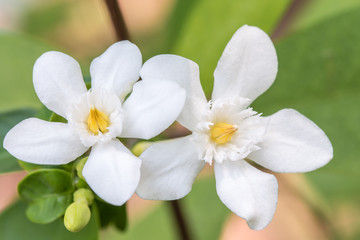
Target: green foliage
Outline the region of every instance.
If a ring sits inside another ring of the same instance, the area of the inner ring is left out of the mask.
[[[200,180],[195,184],[193,186],[193,190],[188,196],[183,199],[184,206],[183,206],[189,219],[191,229],[195,235],[195,239],[215,239],[220,239],[220,235],[224,224],[226,219],[231,212],[220,200],[216,192],[215,177],[212,175]]]
[[[92,208],[92,214],[91,219],[88,225],[81,231],[77,233],[72,233],[66,230],[63,223],[62,219],[58,219],[51,223],[45,225],[33,223],[26,218],[25,214],[25,210],[27,205],[23,202],[18,202],[13,205],[0,214],[0,240],[49,240],[96,240],[98,239],[98,213],[95,205]]]
[[[301,10],[295,18],[295,22],[294,20],[293,23],[289,23],[292,25],[292,30],[296,30],[303,29],[310,27],[322,21],[326,20],[355,8],[360,7],[360,0],[344,0],[340,1],[336,0],[317,0],[315,1],[305,1]]]
[[[17,160],[4,150],[2,146],[0,148],[0,174],[12,172],[16,171],[20,171],[22,170],[17,161]]]
[[[43,53],[51,49],[49,46],[39,41],[24,35],[2,32],[0,30],[0,81],[1,85],[0,92],[0,111],[6,111],[11,109],[26,108],[40,108],[41,104],[36,95],[33,87],[32,78],[32,70],[36,59]]]
[[[360,154],[360,127],[359,123],[360,113],[356,104],[360,102],[360,83],[359,79],[360,73],[360,32],[354,30],[354,23],[360,21],[360,7],[314,26],[305,31],[297,33],[276,45],[279,59],[279,71],[277,79],[271,89],[258,99],[254,105],[254,109],[267,115],[271,114],[282,108],[295,108],[319,125],[329,137],[334,147],[334,159],[326,166],[307,175],[312,182],[324,195],[331,202],[340,202],[345,199],[355,201],[360,201],[360,186],[357,179],[360,174],[359,158]]]
[[[20,182],[18,188],[20,196],[25,199],[30,201],[39,199],[50,194],[59,193],[63,193],[73,191],[72,181],[71,177],[69,173],[65,171],[56,169],[42,169],[44,170],[39,170],[29,174]]]
[[[52,113],[52,114],[49,120],[51,122],[58,122],[67,123],[67,120],[61,116],[55,113]]]
[[[250,1],[244,0],[225,0],[221,1],[209,0],[198,0],[191,12],[186,15],[185,23],[182,24],[182,29],[176,29],[180,32],[172,49],[172,53],[177,54],[190,59],[199,64],[202,85],[207,96],[210,96],[213,84],[213,73],[223,50],[227,43],[238,28],[245,24],[257,26],[269,33],[273,31],[276,25],[290,1],[288,0],[269,1],[257,0]]]
[[[279,58],[279,75],[272,88],[254,103],[254,109],[269,115],[283,108],[291,107],[298,110],[316,123],[326,132],[333,144],[335,157],[327,166],[307,175],[324,196],[334,204],[345,200],[360,201],[360,191],[358,179],[360,172],[358,161],[360,153],[360,112],[355,104],[360,101],[360,82],[358,78],[360,74],[360,32],[354,27],[360,20],[359,0],[334,1],[319,0],[309,2],[295,21],[292,29],[304,29],[276,45]],[[169,24],[169,42],[162,47],[167,51],[192,59],[200,65],[201,78],[206,94],[210,96],[213,83],[213,73],[217,62],[226,44],[237,29],[244,24],[255,25],[271,33],[291,0],[267,1],[226,0],[222,1],[206,0],[179,0]],[[47,239],[84,239],[88,240],[97,239],[100,218],[102,227],[114,224],[118,229],[123,230],[127,227],[126,206],[118,207],[96,200],[92,208],[92,216],[90,222],[82,232],[74,234],[67,231],[59,218],[71,202],[74,189],[70,174],[59,169],[34,171],[18,185],[20,195],[31,202],[26,211],[27,215],[34,221],[42,223],[54,221],[46,225],[33,224],[25,218],[25,204],[21,202],[15,204],[0,215],[0,239],[8,240]],[[0,32],[0,111],[7,111],[0,113],[0,127],[1,141],[9,129],[23,119],[34,116],[35,112],[41,105],[35,94],[31,79],[33,65],[37,57],[51,48],[36,40],[25,36]],[[218,239],[225,219],[229,212],[218,198],[215,189],[215,179],[202,179],[195,183],[192,192],[182,201],[194,239]],[[146,239],[150,236],[157,239],[175,239],[178,234],[173,222],[168,219],[172,217],[168,203],[164,202],[152,213],[142,221],[130,226],[130,231],[126,233],[110,232],[105,233],[106,239]],[[49,26],[56,26],[59,19],[65,17],[58,15],[50,16],[49,24],[42,20],[48,18],[55,9],[45,10],[41,14],[32,16],[27,28],[31,32],[39,34],[49,31]],[[11,171],[20,170],[15,159],[0,147],[0,173]],[[51,112],[44,108],[36,116],[47,121]],[[43,166],[20,162],[25,169],[33,171]],[[67,122],[53,113],[51,121]],[[9,111],[15,108],[27,108],[22,110]],[[97,204],[100,210],[100,216],[97,215]]]
[[[197,180],[193,186],[193,190],[185,198],[180,200],[181,206],[185,214],[193,239],[206,240],[212,240],[219,239],[224,222],[230,212],[222,203],[217,196],[215,186],[215,180],[212,175],[211,177]],[[177,239],[178,235],[178,230],[172,214],[172,210],[169,203],[166,201],[160,204],[155,210],[144,219],[136,224],[129,225],[129,231],[122,233],[117,232],[111,229],[104,233],[103,238],[109,240],[121,239],[125,240],[130,239],[148,239],[150,235],[152,239],[162,240]]]
[[[40,108],[41,104],[36,95],[32,83],[32,70],[36,59],[44,52],[51,49],[50,47],[39,41],[24,35],[2,32],[0,30],[0,81],[1,85],[0,92],[0,137],[1,141],[0,152],[0,173],[19,171],[21,168],[15,158],[10,155],[2,146],[2,142],[6,134],[11,128],[24,119],[35,116],[36,112],[36,108]],[[36,169],[40,166],[21,162],[21,165],[27,168]],[[48,119],[45,113],[43,119]]]
[[[117,229],[121,231],[122,231],[126,230],[127,226],[126,204],[125,204],[121,206],[116,206],[108,204],[102,201],[97,201],[97,205],[99,209],[100,219],[102,229],[103,228],[109,226],[110,224],[114,224]]]
[[[37,118],[47,121],[49,121],[52,116],[53,112],[48,109],[44,106],[42,106],[35,116]]]
[[[180,0],[182,1],[177,1],[174,7],[173,12],[170,19],[169,18],[167,30],[168,37],[167,41],[168,45],[166,49],[166,52],[170,51],[174,45],[177,41],[182,32],[182,28],[183,28],[189,15],[190,15],[196,4],[200,2],[200,0]]]
[[[26,171],[29,172],[35,171],[41,169],[61,169],[66,170],[70,167],[68,163],[68,165],[42,165],[30,163],[19,160],[17,162],[19,166],[20,164],[21,169]],[[70,164],[71,166],[71,163]]]
[[[43,35],[52,31],[58,26],[61,25],[63,20],[66,20],[68,12],[70,6],[70,2],[64,1],[52,1],[50,2],[42,2],[41,6],[40,4],[35,5],[29,10],[27,12],[25,16],[24,15],[22,20],[23,27],[22,25],[22,30],[33,35]]]
[[[0,112],[0,173],[4,173],[8,172],[17,171],[21,170],[21,169],[16,159],[9,154],[3,147],[3,140],[7,132],[18,123],[23,120],[30,117],[34,116],[37,110],[28,108],[27,109],[11,110],[13,111],[4,112]]]
[[[45,196],[36,200],[29,205],[26,211],[27,217],[33,222],[41,224],[44,224],[52,222],[63,215],[64,215],[66,208],[71,204],[72,200],[72,195],[67,193],[65,194],[55,193],[57,194],[49,195]]]
[[[72,195],[74,191],[71,176],[68,172],[57,169],[43,169],[31,173],[24,178],[18,185],[18,190],[19,194],[22,198],[31,202],[26,212],[27,215],[30,220],[37,223],[48,223],[55,220],[64,214],[66,209],[72,201]]]
[[[110,228],[102,232],[101,239],[112,240],[123,239],[121,240],[144,239],[148,239],[151,235],[151,239],[164,240],[173,239],[177,239],[176,227],[174,222],[172,221],[171,217],[170,209],[167,208],[166,202],[162,202],[153,212],[146,216],[146,218],[140,220],[140,222],[135,222],[131,224],[126,232],[120,232],[114,228]]]

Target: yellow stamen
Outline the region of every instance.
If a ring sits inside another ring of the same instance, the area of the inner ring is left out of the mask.
[[[214,125],[210,128],[211,138],[215,143],[220,144],[224,144],[229,142],[234,134],[238,129],[236,125],[233,125],[225,123],[218,123]]]
[[[99,131],[103,133],[109,132],[108,131],[107,127],[108,128],[110,123],[108,118],[107,115],[95,108],[91,108],[93,109],[90,109],[90,113],[88,117],[87,123],[90,131],[96,135],[98,135]]]

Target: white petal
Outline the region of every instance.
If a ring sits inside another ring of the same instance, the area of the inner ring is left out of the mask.
[[[82,173],[91,188],[100,198],[113,205],[123,205],[134,193],[139,181],[140,175],[140,167],[141,163],[140,158],[135,157],[119,140],[115,139],[106,143],[96,144],[92,149],[89,157],[85,165]]]
[[[225,161],[221,164],[215,162],[214,166],[216,181],[216,186],[217,192],[222,202],[232,211],[237,215],[245,219],[250,227],[255,230],[260,230],[266,227],[271,221],[274,215],[277,203],[278,184],[276,179],[273,175],[262,172],[249,164],[243,160],[238,161]]]
[[[191,190],[193,182],[198,174],[205,165],[204,161],[199,160],[197,152],[192,142],[189,140],[190,136],[171,140],[156,143],[150,146],[140,157],[142,161],[140,181],[136,192],[141,197],[145,199],[158,200],[172,200],[181,198],[188,194]]]
[[[141,53],[137,46],[128,41],[121,41],[112,45],[101,55],[93,60],[90,67],[90,71],[92,79],[92,89],[102,89],[113,92],[123,100],[131,90],[134,83],[139,79],[139,75],[142,64],[142,58]]]
[[[63,123],[49,122],[34,118],[30,118],[25,120],[24,120],[18,124],[7,133],[4,140],[4,148],[11,154],[18,159],[28,162],[36,164],[56,165],[65,164],[74,160],[89,149],[82,144],[77,134],[76,134],[69,128],[68,124]]]
[[[250,154],[248,158],[265,167],[273,171],[280,172],[305,172],[314,170],[323,166],[329,162],[333,156],[333,151],[331,143],[325,133],[314,123],[298,112],[292,109],[284,109],[266,118],[270,118],[265,139],[264,142],[260,143],[259,145],[261,149]]]
[[[175,83],[167,81],[156,80],[150,81],[142,80],[134,85],[133,91],[129,97],[125,102],[123,106],[124,112],[124,119],[123,130],[121,136],[122,137],[149,139],[157,135],[171,125],[177,118],[181,111],[185,101],[185,90],[181,88]]]
[[[276,77],[278,64],[275,48],[269,36],[259,28],[246,25],[237,30],[237,31],[227,45],[219,61],[214,74],[215,79],[214,84],[214,88],[212,98],[214,100],[225,98],[240,97],[252,99],[252,101],[268,89],[272,84]]]
[[[199,67],[195,62],[179,56],[173,55],[159,55],[150,59],[144,64],[140,74],[141,74],[142,79],[151,80],[163,80],[176,82],[179,85],[186,90],[186,101],[182,112],[177,120],[184,126],[190,130],[194,130],[195,126],[199,122],[201,117],[207,109],[207,101],[201,86],[199,76]]]
[[[37,94],[42,103],[49,109],[62,116],[67,118],[66,114],[72,104],[78,100],[81,95],[87,91],[82,75],[80,67],[77,61],[64,53],[52,51],[51,52],[47,52],[38,58],[34,66],[33,73],[33,77],[34,87]]]

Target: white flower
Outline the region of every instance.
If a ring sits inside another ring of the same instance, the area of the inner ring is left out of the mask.
[[[127,41],[122,41],[112,45],[100,56],[92,61],[90,69],[92,89],[88,91],[85,86],[79,64],[71,57],[59,52],[46,52],[35,62],[33,77],[35,90],[42,103],[49,109],[68,120],[68,123],[49,122],[34,118],[27,119],[21,122],[8,132],[4,140],[4,146],[12,155],[21,160],[32,163],[56,165],[69,163],[84,153],[91,147],[91,152],[82,173],[92,190],[106,201],[114,205],[121,205],[129,199],[134,192],[139,181],[141,161],[130,152],[116,137],[126,137],[148,139],[154,137],[169,126],[178,116],[185,101],[185,91],[175,83],[169,81],[149,80],[142,76],[142,80],[138,82],[140,70],[142,66],[142,57],[138,47]],[[124,99],[132,91],[131,95],[126,100]]]
[[[272,85],[277,73],[277,58],[275,49],[269,37],[261,30],[255,27],[243,26],[234,35],[226,47],[219,61],[214,74],[215,79],[212,100],[208,104],[200,84],[198,66],[192,61],[176,56],[156,56],[144,64],[141,74],[151,79],[170,79],[179,84],[187,90],[187,100],[178,121],[193,133],[189,136],[153,144],[140,156],[142,160],[141,177],[136,193],[144,199],[169,200],[181,198],[188,194],[194,180],[206,162],[214,165],[217,193],[224,204],[237,215],[246,219],[251,229],[261,230],[270,223],[276,208],[278,187],[276,179],[273,175],[265,173],[250,165],[249,160],[276,172],[302,172],[311,171],[325,165],[331,160],[333,152],[331,144],[324,132],[310,120],[294,110],[284,109],[268,117],[263,117],[247,106]]]

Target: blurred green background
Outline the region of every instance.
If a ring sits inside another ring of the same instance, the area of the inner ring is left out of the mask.
[[[208,97],[211,93],[213,84],[213,72],[226,44],[237,29],[244,24],[259,26],[272,37],[278,54],[279,68],[277,79],[271,88],[254,102],[253,106],[256,111],[269,115],[283,108],[294,108],[315,122],[327,133],[334,147],[334,159],[324,167],[308,174],[276,174],[280,183],[278,208],[273,221],[265,230],[257,232],[249,230],[244,222],[233,216],[217,197],[215,189],[215,182],[210,169],[206,168],[194,185],[192,192],[181,201],[188,219],[191,230],[196,239],[360,239],[360,49],[360,0],[354,0],[130,0],[122,0],[120,4],[133,41],[142,50],[144,62],[155,54],[170,53],[181,55],[199,63],[202,85]],[[110,19],[105,6],[101,0],[62,0],[56,1],[34,0],[0,0],[0,143],[10,128],[21,120],[35,115],[42,108],[32,85],[32,68],[35,61],[44,51],[59,50],[76,58],[81,64],[84,76],[89,76],[89,65],[92,59],[102,53],[115,39]],[[110,227],[100,232],[100,239],[177,239],[177,232],[168,203],[143,201],[135,197],[128,203],[129,217],[129,229],[122,234]],[[35,225],[26,220],[23,203],[17,203],[0,214],[0,239],[98,239],[95,229],[98,223],[95,214],[88,228],[77,234],[67,233],[60,221],[47,225]],[[16,161],[0,146],[0,173],[21,170]],[[4,188],[9,184],[1,184],[1,198],[12,191]]]

